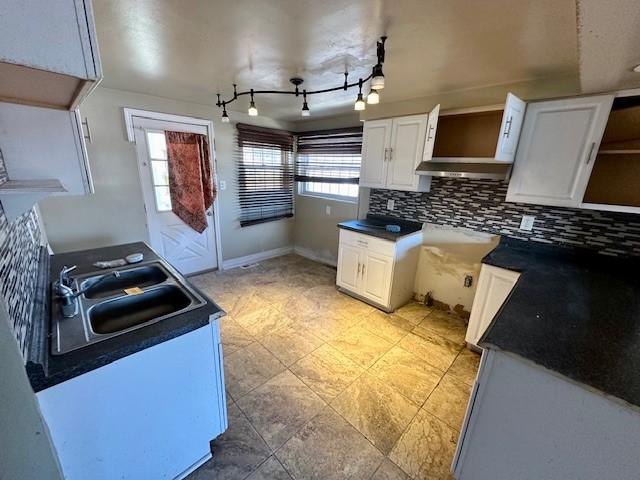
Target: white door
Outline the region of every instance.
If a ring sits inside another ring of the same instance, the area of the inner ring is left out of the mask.
[[[483,265],[479,276],[478,285],[473,303],[465,340],[476,347],[479,340],[497,313],[515,285],[520,275],[518,272],[508,270],[487,265]]]
[[[147,223],[151,245],[156,251],[183,274],[188,274],[217,268],[218,264],[215,241],[214,220],[212,208],[207,211],[208,226],[202,234],[194,230],[171,211],[171,202],[168,183],[168,167],[165,131],[183,131],[207,135],[207,129],[203,126],[140,118],[134,117],[134,125],[138,163],[147,219]],[[211,147],[213,139],[208,139]]]
[[[496,150],[495,159],[501,161],[512,163],[514,161],[521,130],[525,115],[526,103],[511,93],[508,93],[503,114],[501,127]]]
[[[385,120],[366,121],[363,128],[363,139],[361,168],[359,186],[364,187],[377,188],[384,187],[386,182],[388,150],[391,143],[391,139],[392,119]]]
[[[360,294],[369,299],[386,307],[389,303],[391,288],[391,278],[393,263],[393,258],[391,257],[368,251],[363,251],[362,284]]]
[[[576,207],[581,202],[599,145],[607,122],[613,99],[612,95],[594,96],[532,103],[528,105],[517,151],[515,164],[507,195],[507,201],[569,207]]]
[[[428,161],[432,160],[436,134],[439,114],[440,104],[439,104],[428,114],[427,128],[424,148],[423,151],[423,161]]]
[[[361,259],[361,249],[354,246],[344,244],[340,244],[339,249],[337,271],[337,279],[336,283],[340,286],[345,288],[355,293],[358,292],[360,285],[360,276],[362,268]]]
[[[415,115],[417,116],[401,117],[393,120],[391,147],[388,164],[387,185],[388,189],[416,191],[420,178],[414,171],[422,159],[427,127],[428,115]]]

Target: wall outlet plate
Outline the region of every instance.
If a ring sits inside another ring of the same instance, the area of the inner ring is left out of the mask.
[[[395,206],[395,200],[393,199],[389,199],[387,202],[387,209],[390,210],[394,210]]]
[[[533,229],[534,222],[536,217],[535,216],[523,215],[522,218],[520,226],[520,230],[529,231]]]
[[[220,180],[219,183],[219,187],[221,191],[222,191],[226,190],[227,186],[226,181],[222,180]]]
[[[326,215],[331,215],[331,207],[330,205],[326,205],[325,207],[325,211]]]

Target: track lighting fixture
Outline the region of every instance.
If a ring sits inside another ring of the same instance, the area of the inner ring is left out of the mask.
[[[303,93],[303,103],[301,115],[304,117],[307,117],[311,115],[311,113],[307,103],[306,96],[306,90],[304,90]]]
[[[363,98],[362,90],[362,86],[363,80],[359,78],[359,91],[356,102],[355,102],[354,106],[354,110],[359,111],[365,110],[366,106],[366,105]]]
[[[248,115],[251,116],[256,116],[258,115],[258,111],[255,105],[254,98],[254,93],[252,88],[250,93],[251,97],[250,104],[248,110]]]
[[[370,75],[355,82],[351,83],[348,82],[348,72],[344,73],[344,84],[336,87],[310,91],[303,90],[303,104],[301,114],[303,116],[310,116],[310,110],[307,103],[306,96],[308,95],[328,93],[340,90],[346,90],[358,86],[359,90],[358,96],[354,106],[355,110],[359,111],[364,110],[366,106],[362,92],[362,84],[371,80],[370,87],[371,90],[367,96],[367,103],[371,104],[375,104],[379,102],[379,95],[377,91],[383,89],[385,84],[385,80],[383,72],[383,66],[385,59],[385,44],[387,37],[383,35],[377,43],[377,63],[373,67]],[[223,108],[222,119],[225,123],[229,121],[226,111],[226,105],[233,102],[243,95],[250,95],[250,100],[248,112],[249,116],[257,116],[258,114],[254,99],[254,94],[270,94],[293,95],[300,96],[299,86],[303,83],[303,78],[295,77],[290,80],[295,87],[294,91],[276,90],[258,90],[250,89],[249,91],[237,92],[237,84],[233,84],[233,97],[228,100],[223,101],[218,93],[217,106]]]
[[[223,112],[221,118],[221,122],[224,123],[229,123],[230,120],[226,110],[226,107],[223,103]]]

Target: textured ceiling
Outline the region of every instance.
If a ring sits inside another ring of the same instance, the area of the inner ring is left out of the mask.
[[[216,91],[228,97],[235,81],[241,89],[280,89],[289,87],[288,79],[295,75],[303,76],[307,89],[318,89],[341,84],[345,67],[353,79],[367,75],[375,59],[375,42],[383,32],[389,36],[385,69],[387,83],[380,102],[394,102],[446,92],[512,84],[523,81],[573,77],[578,80],[578,56],[575,1],[569,0],[200,0],[93,0],[104,72],[103,86],[213,105]],[[261,114],[285,120],[299,120],[300,101],[290,97],[257,97],[256,102]],[[310,97],[309,102],[314,117],[344,113],[352,109],[354,93],[340,93]],[[236,102],[230,109],[247,110],[246,98]]]

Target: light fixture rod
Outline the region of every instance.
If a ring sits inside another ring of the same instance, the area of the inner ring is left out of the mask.
[[[230,104],[242,96],[248,95],[271,94],[290,95],[299,96],[300,93],[297,85],[293,91],[285,90],[257,90],[251,89],[246,91],[238,92],[236,84],[233,84],[234,90],[233,98],[225,101],[221,101],[219,95],[216,105],[219,107]],[[355,82],[348,83],[348,72],[344,72],[344,78],[345,76],[344,84],[336,87],[310,91],[306,91],[306,95],[311,95],[327,93],[342,90],[346,90],[357,86],[362,87],[362,83],[366,82],[373,77],[373,72],[366,77]],[[382,64],[384,61],[384,56],[385,50],[384,45],[387,38],[388,37],[384,36],[377,43],[377,52],[378,64]]]

